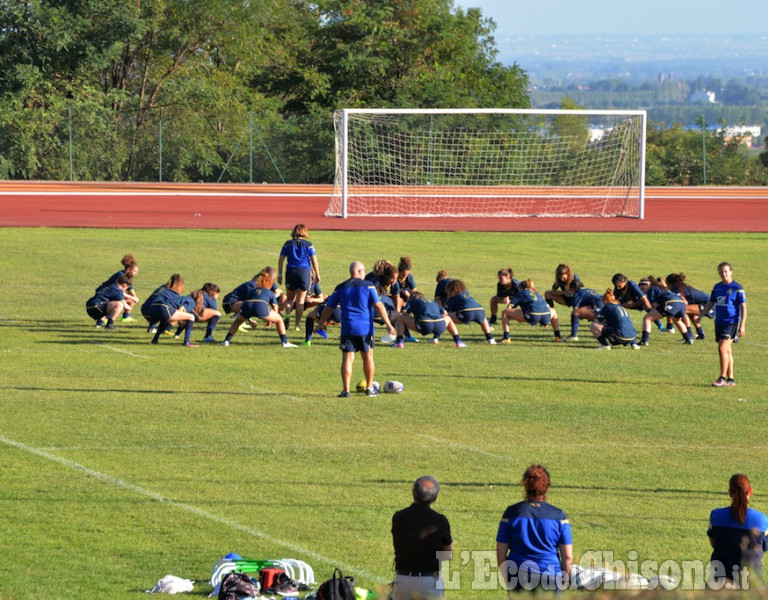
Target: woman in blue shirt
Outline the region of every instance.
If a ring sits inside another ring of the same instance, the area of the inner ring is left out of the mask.
[[[507,507],[500,521],[496,538],[497,561],[502,580],[509,590],[532,590],[538,588],[551,591],[556,591],[567,584],[573,560],[572,533],[569,521],[563,511],[546,502],[550,481],[549,473],[542,465],[532,465],[525,472],[521,482],[525,491],[525,500]]]
[[[453,279],[446,285],[445,292],[447,297],[444,307],[452,321],[457,324],[468,324],[472,322],[476,322],[480,325],[488,343],[491,345],[496,345],[496,341],[493,336],[482,306],[472,297],[463,281],[458,279]]]
[[[693,345],[693,338],[687,323],[689,322],[686,313],[687,302],[682,296],[669,289],[669,283],[674,280],[672,274],[663,281],[652,276],[648,278],[650,285],[646,295],[653,308],[643,317],[641,345],[648,345],[652,323],[666,316],[683,335],[683,343]]]
[[[283,266],[286,262],[285,279],[286,292],[285,313],[286,319],[294,308],[296,312],[295,329],[300,330],[301,321],[304,310],[304,302],[312,283],[312,269],[314,269],[317,284],[321,282],[319,266],[314,246],[307,238],[308,230],[304,224],[298,224],[292,229],[291,238],[283,246],[280,253],[278,265],[278,283],[283,284]]]

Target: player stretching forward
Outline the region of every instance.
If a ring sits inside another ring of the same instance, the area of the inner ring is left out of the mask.
[[[608,289],[602,298],[604,305],[601,309],[597,311],[598,317],[590,326],[591,332],[600,343],[599,350],[610,350],[613,345],[630,345],[634,349],[640,349],[635,340],[637,332],[626,309],[620,305],[614,295],[612,290]]]
[[[403,348],[404,335],[407,328],[417,331],[425,336],[429,334],[434,335],[429,343],[438,344],[440,336],[447,329],[454,339],[457,348],[465,348],[466,344],[462,341],[455,324],[445,313],[444,309],[435,302],[427,299],[421,292],[413,290],[396,324],[397,339],[391,347],[398,348]]]
[[[445,288],[447,298],[444,307],[452,321],[457,324],[459,323],[468,324],[472,322],[476,322],[480,325],[488,343],[493,346],[497,343],[492,334],[483,308],[470,294],[462,280],[455,279],[450,281]]]
[[[583,287],[583,283],[578,279],[574,279],[569,286],[572,294],[571,335],[565,339],[569,342],[578,341],[578,332],[580,319],[584,319],[592,322],[597,318],[597,311],[604,306],[601,295],[596,291],[590,288]]]
[[[652,322],[659,320],[665,315],[677,327],[682,335],[685,344],[692,345],[693,339],[690,330],[686,324],[686,301],[678,294],[667,288],[671,280],[671,274],[666,281],[666,285],[654,277],[649,277],[650,287],[646,295],[650,299],[652,290],[653,292],[652,308],[643,318],[643,330],[640,345],[648,346]]]
[[[511,298],[516,295],[518,291],[519,281],[513,277],[513,272],[512,268],[501,268],[497,274],[498,279],[497,286],[496,295],[490,299],[490,312],[489,325],[494,327],[497,323],[497,314],[499,305],[505,306],[509,304]]]
[[[532,280],[528,279],[519,284],[519,290],[510,301],[509,307],[502,312],[503,338],[501,342],[506,344],[511,343],[510,337],[509,324],[510,319],[520,322],[527,322],[530,326],[540,325],[545,328],[551,323],[553,327],[556,342],[562,342],[560,334],[559,321],[555,309],[549,306],[546,301],[535,288]]]

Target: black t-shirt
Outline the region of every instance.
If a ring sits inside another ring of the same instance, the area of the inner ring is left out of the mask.
[[[395,513],[392,520],[392,532],[395,555],[395,570],[400,573],[417,572],[439,572],[439,562],[436,553],[450,545],[452,541],[449,522],[446,517],[432,509],[428,504],[414,503],[411,506]]]

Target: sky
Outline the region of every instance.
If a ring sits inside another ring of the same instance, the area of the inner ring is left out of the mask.
[[[612,0],[454,0],[454,5],[462,8],[479,7],[484,16],[490,17],[498,24],[494,36],[511,35],[645,34],[675,35],[698,34],[768,34],[768,0],[698,0],[694,2],[679,0],[644,0],[640,1]]]

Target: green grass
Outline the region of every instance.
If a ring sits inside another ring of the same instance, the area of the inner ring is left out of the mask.
[[[749,297],[747,336],[735,348],[738,388],[716,390],[708,386],[719,370],[710,321],[705,323],[710,340],[681,348],[675,335],[652,334],[649,348],[598,353],[584,323],[579,343],[554,345],[550,331],[512,325],[512,346],[487,347],[477,327],[461,328],[469,349],[408,344],[403,351],[376,348],[377,380],[403,380],[405,394],[338,401],[340,353],[332,341],[284,352],[273,329],[237,335],[232,346],[187,350],[170,338],[153,348],[142,322],[108,332],[95,330],[83,307],[94,287],[117,269],[121,255],[132,251],[141,265],[135,289],[143,297],[177,270],[193,288],[214,280],[226,292],[275,260],[288,232],[3,229],[0,259],[0,511],[0,598],[135,598],[168,572],[198,581],[194,595],[206,595],[212,563],[229,551],[251,558],[293,557],[310,562],[321,581],[339,564],[372,589],[392,579],[391,514],[409,503],[410,484],[419,474],[432,473],[443,485],[436,508],[450,517],[457,555],[449,567],[461,574],[463,588],[452,596],[502,597],[502,591],[472,591],[473,561],[462,564],[462,552],[493,550],[498,519],[506,506],[521,499],[520,475],[533,462],[545,463],[554,477],[549,500],[566,511],[573,525],[575,558],[588,551],[609,550],[623,560],[634,549],[641,560],[706,560],[710,554],[706,534],[709,510],[727,504],[727,479],[737,470],[749,474],[755,488],[754,507],[768,510],[768,468],[763,430],[768,382],[765,374],[768,235],[369,233],[312,232],[327,292],[345,277],[349,261],[412,256],[417,284],[431,296],[438,268],[463,279],[484,306],[494,292],[497,269],[508,266],[546,290],[558,262],[568,262],[590,287],[604,289],[618,270],[632,278],[683,270],[693,285],[708,291],[717,280],[716,264],[728,259]],[[221,338],[230,321],[225,317],[217,334]],[[363,377],[358,358],[354,382]],[[568,311],[559,310],[566,331]]]

